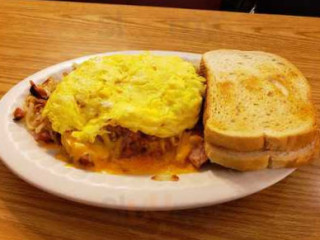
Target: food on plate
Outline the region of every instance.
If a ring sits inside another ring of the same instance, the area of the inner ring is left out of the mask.
[[[319,134],[317,129],[315,108],[312,103],[310,86],[300,71],[288,61],[276,55],[264,52],[231,50],[216,50],[203,54],[199,72],[192,64],[176,56],[158,56],[147,53],[135,55],[117,55],[94,57],[76,66],[59,80],[51,78],[39,84],[30,81],[30,93],[26,98],[24,106],[16,108],[12,117],[16,121],[23,120],[38,142],[53,143],[61,149],[57,157],[78,167],[90,170],[124,174],[156,174],[152,179],[160,181],[169,180],[176,181],[180,178],[174,174],[196,171],[209,159],[214,163],[233,169],[243,171],[269,168],[296,167],[311,162],[319,153]],[[205,104],[202,110],[202,100],[205,96]],[[198,120],[203,110],[203,120]]]
[[[67,157],[67,161],[79,167],[91,170],[102,170],[114,173],[140,174],[177,173],[194,171],[202,165],[207,159],[204,150],[202,131],[196,128],[198,120],[205,88],[205,79],[198,74],[196,68],[190,63],[176,56],[158,56],[146,53],[138,55],[117,55],[98,57],[87,60],[68,73],[60,81],[50,78],[39,85],[31,81],[30,93],[26,98],[23,109],[17,108],[14,113],[14,120],[24,119],[27,127],[34,135],[36,140],[43,142],[52,142],[61,146],[64,154],[60,154],[59,158]]]
[[[206,152],[211,161],[226,167],[242,171],[268,168],[295,167],[308,163],[318,154],[319,144],[319,139],[316,121],[315,108],[311,101],[311,91],[308,82],[299,70],[288,61],[276,55],[264,52],[229,50],[216,50],[204,54],[202,58],[201,69],[207,79],[207,91],[204,114],[204,131]]]

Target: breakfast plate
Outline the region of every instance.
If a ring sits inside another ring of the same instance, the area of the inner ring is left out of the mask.
[[[119,53],[126,54],[137,54],[144,51],[123,51],[121,52],[113,52],[87,56],[63,62],[40,71],[22,81],[14,87],[1,99],[0,106],[1,110],[0,121],[0,156],[5,165],[21,178],[33,185],[48,192],[70,200],[96,206],[120,209],[139,210],[167,210],[192,208],[211,205],[225,202],[240,198],[257,192],[274,184],[292,173],[295,169],[270,169],[245,173],[238,172],[213,165],[207,166],[196,173],[180,174],[178,181],[153,181],[150,175],[135,176],[129,175],[114,175],[106,173],[91,172],[71,167],[56,159],[53,150],[42,148],[38,145],[26,128],[12,120],[12,113],[16,107],[20,106],[28,93],[30,80],[37,84],[42,82],[51,76],[59,77],[65,72],[71,69],[74,64],[79,64],[94,56],[105,56]],[[192,53],[165,51],[150,51],[157,55],[176,55],[198,66],[201,55]]]

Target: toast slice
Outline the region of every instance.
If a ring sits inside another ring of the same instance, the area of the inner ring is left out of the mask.
[[[237,170],[241,171],[258,170],[268,168],[298,167],[309,163],[316,158],[319,154],[319,141],[317,137],[313,142],[304,147],[294,151],[261,151],[245,152],[235,151],[215,146],[209,143],[205,143],[205,150],[207,155],[211,161],[220,165]]]
[[[207,79],[207,91],[204,114],[205,140],[207,144],[232,151],[247,152],[257,151],[269,160],[269,151],[299,151],[314,143],[317,133],[315,109],[311,101],[311,92],[310,87],[306,79],[296,67],[286,60],[276,55],[264,52],[231,50],[216,50],[204,54],[201,63],[201,70]],[[209,151],[209,156],[216,157],[217,153],[213,154]],[[263,166],[269,165],[266,160]]]

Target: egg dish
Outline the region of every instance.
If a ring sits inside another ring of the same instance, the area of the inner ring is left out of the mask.
[[[205,89],[205,79],[198,75],[196,68],[190,63],[176,56],[159,56],[146,53],[138,55],[115,55],[92,58],[75,67],[71,72],[65,73],[60,81],[50,78],[38,85],[31,81],[30,93],[26,98],[23,108],[17,108],[14,113],[14,120],[23,119],[27,127],[32,133],[37,141],[55,144],[61,146],[61,151],[58,157],[77,167],[95,171],[105,171],[113,173],[138,174],[168,173],[173,174],[193,171],[200,167],[207,159],[204,153],[202,131],[196,130]]]

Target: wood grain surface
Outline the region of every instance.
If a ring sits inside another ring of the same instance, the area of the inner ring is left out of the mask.
[[[304,73],[312,85],[314,101],[320,109],[320,19],[315,18],[256,15],[208,11],[108,5],[60,2],[2,0],[0,4],[0,94],[4,94],[15,84],[32,73],[58,62],[89,54],[117,50],[149,49],[185,51],[200,53],[217,48],[230,48],[269,51],[288,58]],[[186,239],[320,239],[320,165],[318,161],[309,166],[303,167],[281,182],[261,192],[239,200],[215,206],[197,209],[167,212],[133,212],[103,209],[82,205],[58,198],[35,188],[16,177],[4,166],[0,163],[0,240],[44,240],[59,239],[63,240],[106,239]]]

